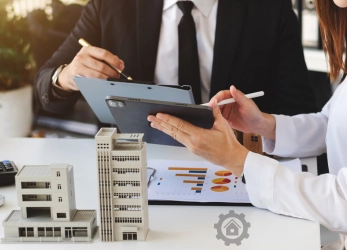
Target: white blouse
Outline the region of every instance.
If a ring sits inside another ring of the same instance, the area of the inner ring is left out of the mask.
[[[291,117],[280,115],[275,115],[276,121],[276,142],[263,138],[263,148],[266,153],[286,157],[302,157],[317,156],[327,151],[330,174],[317,176],[309,173],[293,173],[274,159],[250,152],[246,159],[244,173],[247,182],[246,187],[251,201],[254,206],[268,209],[276,213],[316,221],[333,231],[340,232],[340,241],[325,247],[322,249],[347,249],[347,127],[347,79],[337,89],[329,101],[320,113],[298,115]]]

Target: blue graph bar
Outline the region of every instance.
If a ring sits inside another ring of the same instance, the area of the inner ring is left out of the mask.
[[[201,190],[196,190],[196,193],[201,193]]]
[[[198,180],[205,180],[205,177],[198,177]]]
[[[204,185],[202,184],[197,184],[197,186],[202,187]]]
[[[193,170],[189,171],[189,173],[207,173],[207,171],[202,171]]]
[[[157,184],[160,185],[160,183]]]
[[[234,188],[236,188],[236,185],[234,185]]]

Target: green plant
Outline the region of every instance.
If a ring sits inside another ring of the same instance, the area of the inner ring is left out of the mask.
[[[12,90],[20,87],[24,85],[33,83],[35,63],[30,48],[30,33],[28,23],[26,18],[13,15],[11,15],[12,8],[8,0],[0,0],[0,91]]]

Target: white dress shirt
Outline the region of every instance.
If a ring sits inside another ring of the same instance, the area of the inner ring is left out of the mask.
[[[276,141],[264,139],[264,149],[267,153],[281,156],[298,157],[316,156],[327,151],[330,174],[315,176],[309,173],[293,173],[285,167],[280,165],[278,161],[253,153],[249,153],[246,159],[244,173],[246,180],[246,187],[252,204],[258,207],[268,209],[276,213],[318,222],[331,230],[340,233],[340,240],[323,248],[324,249],[347,249],[347,131],[347,79],[338,88],[320,113],[312,114],[304,114],[291,117],[280,115],[275,115],[276,121]]]
[[[177,5],[178,0],[164,0],[163,12],[158,50],[155,71],[155,80],[156,84],[167,85],[178,85],[178,25],[183,15],[182,12]],[[192,0],[195,6],[192,11],[192,15],[194,19],[197,33],[197,42],[200,66],[202,102],[204,103],[209,101],[211,74],[212,74],[213,52],[214,48],[216,24],[218,0]]]

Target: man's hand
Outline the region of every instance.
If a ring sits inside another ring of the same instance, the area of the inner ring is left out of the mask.
[[[109,66],[104,62],[106,62],[120,70],[123,71],[124,67],[124,62],[114,55],[108,51],[97,47],[89,46],[85,46],[87,47],[82,47],[71,63],[66,66],[59,75],[58,79],[58,83],[64,90],[69,91],[78,91],[78,88],[74,82],[72,78],[77,75],[86,77],[106,79],[107,78],[120,78],[119,73],[114,69]]]
[[[151,122],[151,126],[169,135],[187,147],[193,153],[217,165],[222,166],[228,169],[238,176],[242,174],[245,160],[249,151],[238,142],[232,130],[227,122],[223,117],[218,106],[213,109],[215,121],[212,129],[204,129],[193,125],[187,122],[173,116],[159,113],[155,116],[149,116],[147,120]]]

